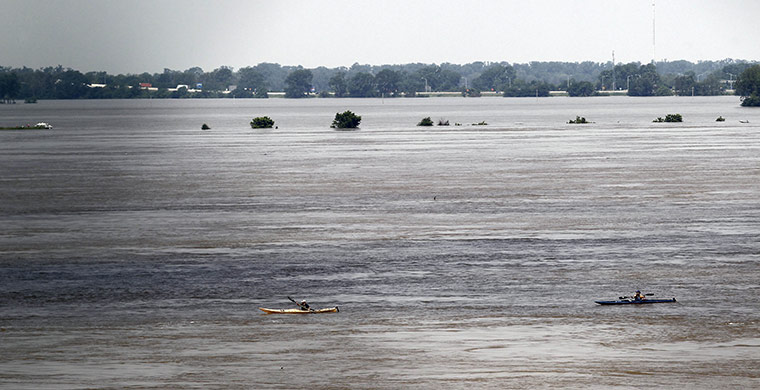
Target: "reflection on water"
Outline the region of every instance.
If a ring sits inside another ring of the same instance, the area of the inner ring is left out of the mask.
[[[19,389],[56,388],[558,388],[673,388],[760,387],[758,272],[760,225],[760,112],[740,108],[736,98],[613,98],[531,99],[365,99],[146,101],[49,101],[0,109],[3,123],[50,122],[55,131],[0,133],[0,249],[0,340],[2,344],[0,387]],[[677,297],[680,303],[639,307],[600,307],[593,300],[629,294],[638,288],[665,298]],[[257,307],[289,307],[287,296],[308,300],[313,307],[340,306],[341,313],[303,316],[260,315]],[[363,116],[361,131],[336,133],[328,128],[333,115],[347,108]],[[277,130],[251,130],[248,121],[263,114],[277,121]],[[413,125],[427,115],[464,126],[420,128]],[[651,123],[652,118],[681,112],[683,124]],[[565,124],[578,114],[596,122],[585,126]],[[468,126],[485,120],[489,126]]]

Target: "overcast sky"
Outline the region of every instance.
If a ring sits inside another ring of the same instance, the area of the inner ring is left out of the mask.
[[[103,70],[113,73],[161,72],[165,68],[184,70],[198,65],[207,72],[223,65],[239,68],[265,62],[293,65],[338,67],[359,64],[451,63],[462,64],[477,61],[506,61],[514,64],[535,61],[583,61],[608,62],[614,49],[617,62],[664,60],[717,60],[726,58],[760,60],[760,0],[657,0],[654,9],[652,0],[389,0],[292,1],[276,0],[0,0],[0,66],[39,68],[58,64],[82,71]],[[656,49],[653,49],[653,8],[656,16]]]

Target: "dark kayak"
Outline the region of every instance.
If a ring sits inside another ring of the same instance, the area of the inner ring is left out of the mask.
[[[314,310],[290,309],[278,309],[258,308],[263,311],[267,314],[311,314],[330,313],[339,312],[339,307],[334,307],[332,308],[327,308]]]
[[[640,300],[626,299],[614,301],[595,301],[595,303],[602,305],[613,305],[636,304],[643,304],[664,303],[668,303],[677,302],[675,298],[670,299],[644,299]]]

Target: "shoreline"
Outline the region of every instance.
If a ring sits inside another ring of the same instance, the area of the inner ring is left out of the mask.
[[[417,93],[417,95],[412,97],[401,96],[393,97],[384,97],[380,96],[370,97],[321,97],[316,94],[311,94],[301,98],[285,98],[285,92],[268,92],[268,98],[241,98],[219,97],[218,96],[208,97],[188,96],[179,98],[175,97],[157,98],[138,97],[134,98],[93,98],[71,99],[39,99],[39,101],[72,101],[125,100],[219,100],[255,100],[278,99],[298,100],[303,99],[307,100],[312,99],[393,99],[443,98],[465,98],[469,99],[486,98],[505,98],[520,99],[560,97],[569,98],[608,97],[628,97],[635,98],[668,97],[691,98],[706,98],[724,96],[729,96],[740,97],[732,93],[727,93],[716,95],[707,95],[685,96],[672,95],[664,96],[628,96],[626,90],[616,92],[604,91],[597,91],[597,95],[570,97],[566,91],[550,91],[548,96],[505,97],[499,92],[482,92],[480,96],[475,97],[467,96],[463,96],[461,92],[441,92]],[[11,129],[0,127],[0,129],[5,130]],[[14,127],[13,129],[23,129]]]

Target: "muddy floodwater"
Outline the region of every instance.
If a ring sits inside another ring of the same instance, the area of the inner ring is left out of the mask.
[[[0,106],[0,127],[49,122],[54,130],[0,131],[0,389],[525,389],[760,388],[760,109],[740,108],[738,97],[708,97],[484,98],[54,101]],[[257,308],[295,308],[288,298],[308,300],[313,308],[340,307],[339,313],[307,315],[266,315]],[[593,302],[631,294],[638,290],[678,302],[648,305],[600,306]],[[329,128],[335,113],[347,110],[363,116],[359,131],[336,131]],[[278,128],[253,130],[248,123],[256,116],[271,116]],[[423,117],[449,121],[450,126],[416,127]],[[654,118],[681,113],[684,123],[651,123]],[[593,124],[566,124],[578,114]]]

